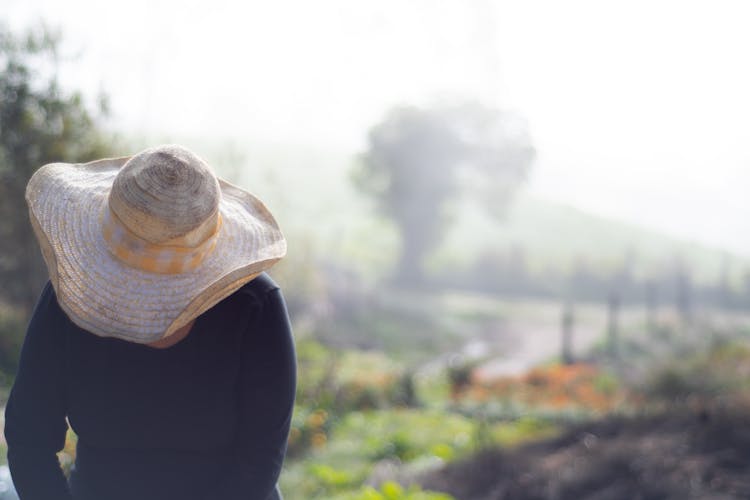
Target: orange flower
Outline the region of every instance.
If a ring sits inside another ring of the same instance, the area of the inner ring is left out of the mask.
[[[326,435],[322,432],[316,432],[312,435],[311,439],[311,443],[314,448],[319,448],[323,447],[326,443],[327,439]]]

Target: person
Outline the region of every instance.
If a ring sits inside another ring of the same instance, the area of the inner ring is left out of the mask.
[[[22,348],[18,372],[4,413],[9,469],[21,500],[240,500],[281,499],[277,484],[286,449],[295,396],[296,366],[293,338],[282,291],[265,272],[286,254],[286,242],[275,220],[259,198],[218,178],[204,161],[180,145],[155,146],[128,158],[105,159],[84,164],[49,163],[36,172],[25,190],[32,224],[51,278],[35,307]],[[56,454],[64,447],[68,423],[77,436],[75,460],[66,479]]]

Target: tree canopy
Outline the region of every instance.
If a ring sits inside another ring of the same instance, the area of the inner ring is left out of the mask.
[[[447,202],[462,192],[476,198],[492,213],[501,214],[515,189],[526,176],[534,157],[534,151],[525,122],[511,113],[485,107],[476,102],[427,109],[415,107],[401,107],[391,110],[382,122],[373,127],[369,134],[369,146],[354,176],[355,185],[375,198],[380,212],[394,221],[400,234],[402,247],[397,272],[398,281],[407,285],[422,282],[422,263],[425,256],[440,240],[448,220]]]
[[[37,168],[49,162],[82,162],[105,156],[109,151],[108,143],[96,126],[105,113],[105,108],[89,111],[80,92],[63,90],[58,80],[59,56],[59,35],[43,27],[21,35],[12,33],[7,27],[0,25],[0,283],[0,300],[23,311],[27,315],[33,306],[47,275],[29,220],[24,196],[27,182]]]

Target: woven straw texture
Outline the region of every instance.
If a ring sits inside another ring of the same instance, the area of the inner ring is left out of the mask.
[[[32,225],[39,241],[60,306],[78,326],[100,336],[115,337],[139,343],[150,343],[169,336],[281,259],[286,254],[286,242],[275,220],[261,201],[248,192],[219,179],[218,230],[211,250],[194,269],[177,273],[148,272],[128,265],[114,256],[104,237],[103,224],[110,208],[108,198],[116,176],[129,157],[80,164],[49,163],[38,170],[28,184],[26,194]]]

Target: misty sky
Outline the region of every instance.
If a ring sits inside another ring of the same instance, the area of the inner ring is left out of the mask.
[[[366,130],[394,103],[428,104],[439,99],[469,97],[521,113],[528,120],[539,154],[529,186],[536,194],[750,255],[750,85],[750,3],[743,1],[603,1],[339,0],[254,2],[133,0],[128,2],[69,0],[4,0],[0,18],[19,30],[42,18],[64,30],[67,54],[82,54],[67,67],[63,81],[94,96],[101,88],[111,97],[115,123],[120,130],[308,145],[346,152],[361,151]]]

